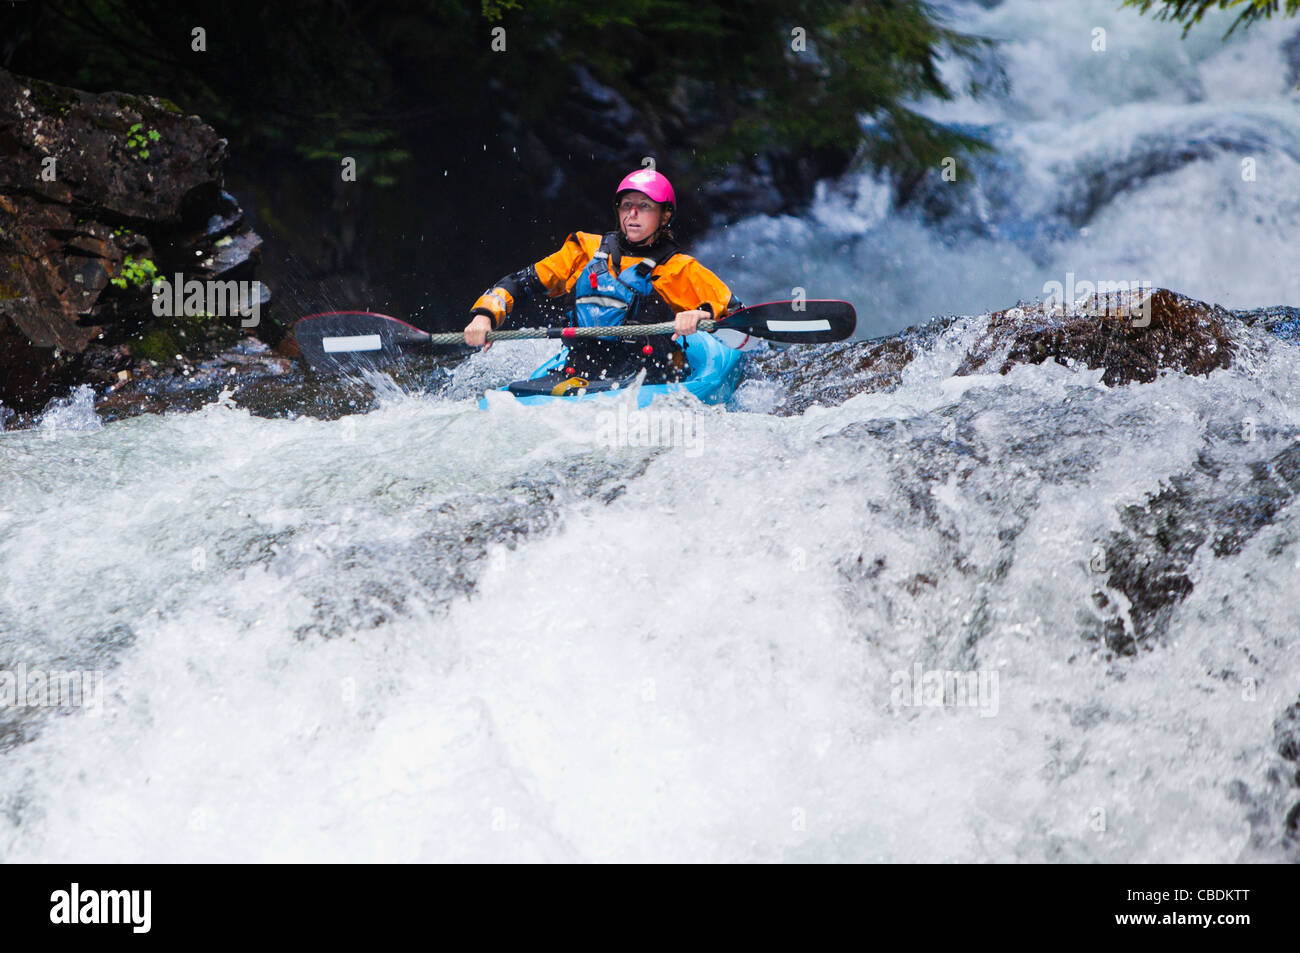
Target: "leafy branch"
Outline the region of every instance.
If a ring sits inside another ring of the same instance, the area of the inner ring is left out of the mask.
[[[1225,38],[1239,27],[1246,28],[1262,20],[1269,20],[1278,9],[1281,0],[1124,0],[1123,7],[1135,7],[1143,14],[1158,6],[1154,19],[1184,23],[1183,33],[1184,37],[1195,24],[1199,23],[1207,12],[1212,9],[1226,10],[1242,8],[1225,34]],[[1290,17],[1300,13],[1300,0],[1285,0],[1285,16]]]

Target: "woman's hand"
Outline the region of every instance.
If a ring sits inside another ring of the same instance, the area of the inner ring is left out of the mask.
[[[464,338],[467,345],[474,347],[479,347],[486,351],[492,346],[492,342],[486,341],[486,333],[493,329],[493,323],[490,317],[481,314],[475,316],[464,331]]]
[[[671,339],[675,341],[680,337],[696,333],[698,322],[711,317],[711,313],[700,309],[678,312],[675,317],[674,326],[675,332]]]

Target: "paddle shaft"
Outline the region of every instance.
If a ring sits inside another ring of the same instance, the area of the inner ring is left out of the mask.
[[[341,311],[308,316],[295,323],[294,334],[305,359],[315,368],[334,369],[342,363],[375,363],[399,357],[409,348],[464,345],[464,331],[430,333],[390,316],[366,312]],[[697,331],[713,333],[715,340],[733,349],[748,350],[761,340],[779,344],[819,344],[850,339],[856,330],[856,315],[850,303],[836,300],[810,300],[798,302],[769,302],[737,310],[723,319],[707,318],[697,323]],[[553,339],[570,344],[598,338],[632,339],[675,334],[675,322],[590,327],[539,327],[485,332],[487,341],[534,339]]]
[[[675,332],[674,322],[663,322],[655,324],[600,327],[580,327],[529,328],[501,331],[487,331],[486,341],[556,338],[560,339],[602,337],[637,337],[651,335],[671,334]],[[431,333],[427,339],[430,344],[449,344],[464,343],[464,332]],[[698,331],[713,331],[721,323],[712,319],[702,319],[697,326]]]

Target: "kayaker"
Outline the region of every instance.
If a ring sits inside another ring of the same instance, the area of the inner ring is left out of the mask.
[[[506,326],[606,326],[674,322],[675,334],[629,338],[580,338],[570,345],[565,367],[556,378],[570,377],[575,382],[628,379],[646,368],[646,383],[678,382],[690,372],[680,338],[695,333],[699,320],[730,313],[741,306],[723,281],[676,245],[671,226],[675,211],[675,192],[665,175],[645,168],[623,177],[613,197],[618,229],[603,236],[575,231],[557,252],[497,282],[476,301],[463,337],[468,345],[487,348],[486,332]]]

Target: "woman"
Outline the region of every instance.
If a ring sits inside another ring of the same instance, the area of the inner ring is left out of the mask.
[[[670,226],[675,212],[675,194],[667,178],[654,170],[640,170],[623,177],[613,197],[619,229],[604,236],[580,232],[572,233],[558,252],[498,282],[472,305],[473,318],[463,333],[468,345],[487,348],[486,331],[502,328],[509,318],[515,324],[606,326],[674,322],[675,334],[632,338],[581,338],[570,344],[566,365],[553,384],[570,377],[580,386],[600,380],[625,381],[645,367],[647,383],[676,382],[690,373],[679,337],[695,333],[700,319],[724,315],[740,307],[725,284],[715,275],[676,247]]]

